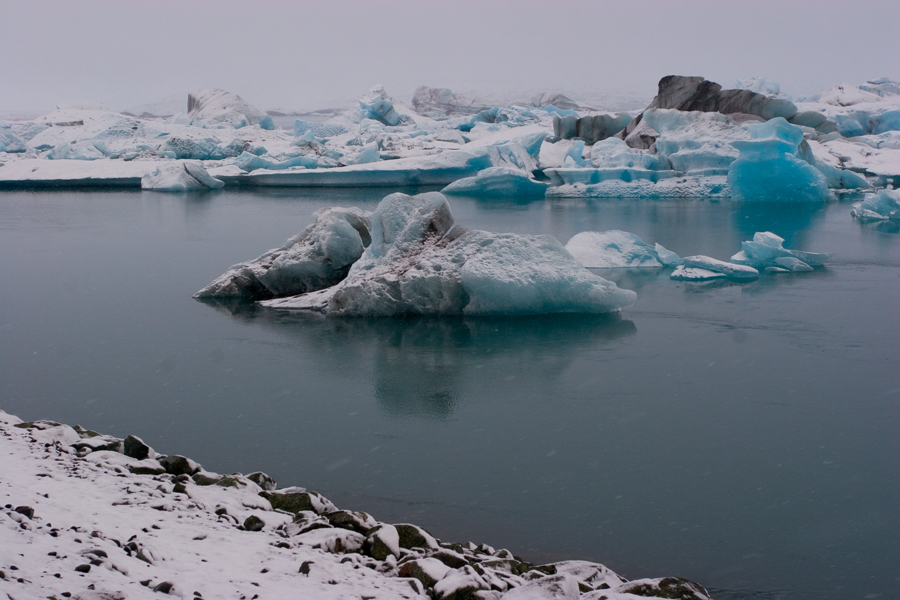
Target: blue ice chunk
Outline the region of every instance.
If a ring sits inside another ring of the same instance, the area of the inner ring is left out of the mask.
[[[376,162],[380,160],[380,153],[377,148],[373,147],[362,149],[356,160],[354,164],[364,164]]]
[[[585,144],[583,140],[575,140],[570,146],[566,152],[564,160],[564,167],[583,167],[587,166],[583,158]],[[566,164],[571,161],[572,164]]]
[[[32,121],[21,123],[15,123],[10,125],[10,130],[23,141],[29,141],[37,135],[50,127],[42,123],[37,123]]]
[[[590,231],[578,233],[569,240],[565,247],[568,252],[583,265],[588,268],[660,268],[664,266],[659,258],[655,247],[647,244],[636,234],[618,230],[612,230],[601,232]]]
[[[297,119],[294,123],[294,133],[297,137],[309,131],[319,138],[328,138],[345,133],[347,131],[345,126],[333,123],[314,122]]]
[[[822,201],[833,197],[827,186],[825,176],[798,155],[798,149],[804,134],[799,127],[790,124],[784,119],[779,117],[766,122],[747,126],[754,139],[732,142],[741,154],[731,165],[728,172],[728,180],[734,200],[784,202]]]
[[[873,115],[868,118],[868,128],[871,134],[881,134],[890,131],[900,131],[900,110],[895,109],[877,115]]]
[[[17,153],[25,152],[27,149],[25,142],[12,132],[8,126],[6,127],[0,127],[0,152]]]
[[[861,221],[877,221],[893,219],[900,219],[900,190],[881,190],[874,194],[868,196],[861,202],[853,204],[851,215]]]
[[[746,281],[758,279],[759,273],[757,269],[749,266],[723,261],[703,255],[696,255],[683,258],[683,265],[685,269],[699,269],[724,274],[727,278],[739,281]],[[674,272],[671,278],[676,278]]]
[[[382,86],[376,85],[364,96],[359,101],[359,106],[363,118],[373,119],[390,126],[396,126],[407,119],[395,110],[393,106],[393,102]]]
[[[506,167],[492,167],[483,170],[473,177],[462,178],[446,186],[441,192],[447,194],[464,195],[478,197],[514,196],[536,196],[543,197],[549,184],[533,180],[528,172],[519,169]]]
[[[657,170],[666,170],[670,168],[667,160],[660,155],[641,153],[630,147],[621,139],[610,137],[594,143],[591,149],[590,158],[592,165],[597,168],[610,168],[621,167]]]
[[[259,125],[261,129],[268,130],[274,130],[275,128],[273,120],[271,116],[267,115],[259,119]]]
[[[307,168],[316,168],[317,164],[317,157],[311,156],[300,156],[294,157],[281,161],[276,161],[269,159],[260,157],[245,151],[235,160],[235,164],[241,169],[248,172],[259,169],[280,170],[286,169],[292,167],[301,166]]]
[[[839,133],[845,137],[852,137],[865,135],[868,131],[865,123],[860,121],[854,114],[835,114],[833,118]]]
[[[447,200],[441,193],[430,192],[413,197],[398,193],[389,195],[378,205],[371,218],[371,243],[341,283],[322,291],[261,303],[270,308],[316,310],[332,316],[467,315],[515,315],[557,313],[594,313],[615,312],[634,303],[636,294],[594,275],[579,264],[553,236],[504,234],[468,230],[456,226]]]
[[[105,154],[99,149],[92,140],[88,140],[75,143],[76,144],[65,143],[57,145],[49,152],[44,157],[51,160],[60,160],[64,159],[73,160],[95,160],[105,158]],[[106,147],[101,142],[101,147]]]
[[[819,267],[824,266],[825,262],[830,259],[831,254],[807,252],[787,249],[783,247],[784,239],[771,232],[756,232],[752,241],[742,242],[742,250],[730,258],[733,263],[754,267],[759,269],[778,266],[785,269],[784,265],[778,264],[777,259],[786,257],[796,259],[812,267]]]

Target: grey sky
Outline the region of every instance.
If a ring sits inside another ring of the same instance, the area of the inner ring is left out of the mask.
[[[767,76],[795,95],[813,93],[843,82],[858,83],[876,77],[900,78],[900,2],[889,0],[752,1],[518,1],[373,1],[263,2],[219,0],[128,2],[119,0],[43,1],[0,0],[0,110],[48,110],[63,102],[96,101],[119,109],[202,88],[217,87],[238,93],[261,108],[285,107],[306,109],[346,103],[381,82],[393,96],[406,103],[419,84],[472,92],[561,90],[575,97],[619,90],[652,97],[659,77],[669,74],[702,75],[730,87],[738,77]]]

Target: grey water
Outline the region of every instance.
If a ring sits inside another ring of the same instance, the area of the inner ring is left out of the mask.
[[[3,192],[0,201],[0,408],[26,419],[51,419],[117,435],[137,434],[161,452],[188,455],[215,472],[264,470],[281,483],[319,490],[341,507],[367,511],[382,521],[419,523],[444,540],[483,542],[538,562],[575,558],[602,562],[629,578],[677,575],[701,582],[718,598],[810,599],[895,598],[900,584],[900,337],[897,314],[900,285],[900,236],[897,227],[854,223],[847,202],[817,206],[746,205],[702,199],[679,201],[534,201],[451,199],[457,222],[476,229],[552,234],[564,242],[581,230],[624,229],[685,255],[701,253],[727,260],[757,230],[784,236],[787,247],[836,253],[826,269],[805,275],[763,275],[756,283],[703,285],[670,281],[667,270],[597,272],[638,293],[637,303],[617,316],[337,320],[197,302],[190,296],[231,265],[280,245],[309,222],[315,209],[339,204],[373,208],[387,190],[229,191],[199,196],[138,192]]]

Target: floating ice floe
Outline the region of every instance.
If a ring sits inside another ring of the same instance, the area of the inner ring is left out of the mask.
[[[874,194],[868,195],[862,202],[854,203],[851,211],[851,215],[859,220],[864,222],[871,221],[879,221],[895,219],[900,219],[900,190],[881,190]]]
[[[547,183],[535,181],[529,173],[520,169],[505,167],[490,167],[479,172],[473,177],[463,178],[451,183],[440,191],[445,194],[464,195],[480,197],[485,196],[536,196],[543,197],[548,187]]]
[[[154,172],[143,176],[141,180],[141,188],[147,190],[165,191],[170,192],[203,191],[224,187],[223,181],[210,176],[200,163],[184,161],[174,161],[160,164]]]
[[[732,142],[741,154],[730,166],[727,174],[733,200],[748,201],[791,202],[823,201],[833,197],[827,186],[825,175],[797,155],[803,136],[802,130],[779,117],[763,123],[748,125],[753,139]]]
[[[572,237],[564,248],[586,268],[641,268],[645,267],[656,268],[677,266],[683,262],[679,256],[658,244],[651,246],[642,241],[640,237],[633,233],[616,230],[601,232],[582,232]]]
[[[311,310],[337,316],[455,315],[514,315],[556,313],[594,313],[615,312],[634,303],[636,294],[594,275],[575,260],[554,237],[546,235],[497,234],[465,229],[455,225],[449,204],[441,193],[431,192],[412,197],[399,193],[388,195],[378,206],[371,216],[371,243],[343,281],[326,290],[260,303],[270,308]]]
[[[369,229],[371,213],[355,208],[322,208],[314,214],[315,221],[279,248],[271,250],[252,261],[232,266],[228,271],[197,293],[194,297],[204,299],[237,299],[254,301],[299,294],[320,290],[336,284],[345,278],[352,264],[358,260],[371,240]]]
[[[815,267],[824,266],[825,262],[830,259],[831,254],[823,253],[816,253],[785,249],[783,245],[784,239],[770,232],[756,232],[752,241],[742,241],[742,250],[730,258],[732,263],[763,269],[775,271],[788,271],[797,272],[810,271]]]
[[[671,275],[672,280],[702,280],[722,278],[726,278],[738,281],[750,281],[759,278],[759,273],[757,269],[747,266],[727,262],[701,255],[697,255],[683,258],[683,265],[678,266]]]

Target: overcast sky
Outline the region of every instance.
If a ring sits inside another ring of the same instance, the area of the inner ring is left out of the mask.
[[[856,83],[883,76],[900,79],[900,0],[883,0],[621,1],[366,0],[270,2],[220,0],[80,1],[0,0],[0,110],[49,110],[61,103],[95,101],[117,110],[205,87],[231,90],[263,109],[280,107],[308,109],[348,103],[379,82],[397,99],[408,103],[414,88],[422,84],[465,92],[561,90],[575,96],[618,91],[651,97],[660,77],[670,74],[701,75],[732,88],[737,77],[766,76],[780,83],[787,93],[810,94],[843,82]]]

